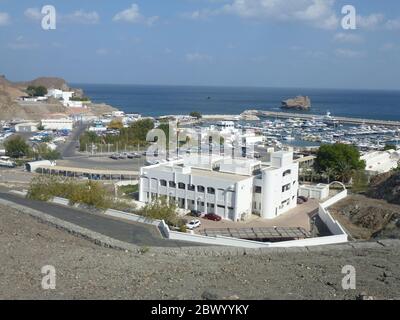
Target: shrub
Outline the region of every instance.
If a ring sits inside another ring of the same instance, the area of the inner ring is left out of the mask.
[[[175,204],[168,202],[166,197],[161,197],[154,200],[149,204],[148,204],[138,213],[144,216],[152,219],[156,219],[163,220],[169,225],[174,226],[178,224],[179,220],[178,216],[176,213],[176,208]]]
[[[100,183],[92,181],[88,181],[84,183],[75,181],[71,179],[64,179],[52,176],[38,176],[33,178],[30,184],[27,197],[31,199],[43,201],[48,201],[54,197],[61,197],[69,199],[71,204],[84,204],[101,209],[109,209],[112,205],[112,200],[109,196],[108,192]]]

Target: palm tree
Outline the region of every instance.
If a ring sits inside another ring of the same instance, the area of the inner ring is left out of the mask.
[[[352,167],[351,166],[348,162],[343,161],[339,161],[338,163],[337,172],[337,178],[343,182],[341,183],[345,183],[349,181],[352,175],[353,171]]]
[[[334,176],[336,172],[334,168],[330,167],[328,167],[322,172],[323,176],[327,179],[327,183],[330,184],[330,178]]]

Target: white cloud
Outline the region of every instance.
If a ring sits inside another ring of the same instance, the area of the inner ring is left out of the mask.
[[[192,13],[191,17],[195,19],[215,14],[229,14],[238,16],[247,19],[263,19],[286,22],[291,21],[301,22],[309,24],[319,28],[328,29],[334,29],[338,26],[339,20],[334,9],[334,4],[335,0],[231,0],[231,2],[216,10],[199,10]]]
[[[399,30],[400,28],[400,18],[395,19],[389,20],[388,20],[385,25],[386,28],[390,30]]]
[[[99,14],[95,11],[91,11],[87,12],[83,10],[77,10],[72,13],[68,14],[59,14],[57,11],[57,16],[58,22],[64,23],[87,24],[96,24],[100,22],[100,18]],[[24,16],[31,20],[37,21],[42,19],[45,16],[41,12],[39,8],[29,8],[24,11]]]
[[[15,50],[23,50],[32,49],[38,47],[38,44],[27,41],[25,39],[23,36],[18,36],[14,42],[8,43],[8,48]]]
[[[336,49],[335,52],[337,56],[347,58],[359,58],[364,56],[366,52],[353,50],[340,48],[338,49]]]
[[[11,19],[10,18],[9,14],[5,12],[0,12],[0,26],[4,26],[9,24]]]
[[[196,52],[194,53],[190,53],[186,54],[185,59],[186,57],[186,61],[191,62],[212,62],[213,60],[214,59],[210,56],[206,54],[198,53],[200,52]]]
[[[24,11],[25,18],[26,17],[31,20],[38,21],[36,20],[41,20],[43,16],[40,11],[39,8],[29,8]]]
[[[364,29],[370,29],[370,30],[378,28],[380,25],[384,23],[385,17],[383,14],[378,13],[374,13],[367,16],[363,16],[359,15],[358,14],[356,24],[357,22],[357,27],[360,27]]]
[[[338,33],[334,35],[334,40],[335,42],[348,43],[352,43],[354,44],[363,42],[363,37],[359,35],[351,33],[346,33],[342,32],[344,33]]]
[[[206,19],[210,16],[218,13],[207,9],[203,9],[201,10],[197,10],[192,12],[188,12],[181,14],[182,17],[187,19],[196,20],[202,20]]]
[[[99,14],[95,11],[91,11],[87,12],[83,10],[77,10],[72,13],[63,15],[64,14],[57,14],[57,18],[59,22],[64,23],[87,24],[96,24],[100,22],[100,18]],[[24,14],[28,19],[36,21],[40,20],[45,16],[41,12],[39,8],[29,8],[24,11]]]
[[[79,11],[76,11],[71,14],[69,14],[64,17],[62,17],[62,20],[64,20],[67,22],[83,24],[95,24],[99,23],[100,19],[99,15],[96,11],[86,12],[82,10],[77,10]]]
[[[149,26],[152,26],[159,18],[158,16],[144,17],[140,12],[139,6],[136,4],[132,4],[130,8],[124,10],[118,13],[113,17],[113,21],[120,22],[124,22],[136,24],[145,24]]]

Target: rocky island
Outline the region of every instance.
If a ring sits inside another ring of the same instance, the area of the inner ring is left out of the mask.
[[[294,98],[282,101],[281,108],[286,109],[305,110],[309,110],[311,107],[311,101],[309,97],[307,96],[298,96]]]

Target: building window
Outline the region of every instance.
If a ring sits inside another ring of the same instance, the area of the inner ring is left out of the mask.
[[[176,183],[172,181],[169,181],[169,187],[174,188],[176,188]]]
[[[261,194],[262,192],[262,187],[258,186],[255,186],[254,191],[256,193]]]
[[[207,189],[207,193],[210,194],[215,194],[215,189],[211,187],[208,187]]]
[[[187,186],[189,191],[195,191],[195,186],[190,184]]]
[[[197,186],[197,191],[200,192],[204,192],[205,191],[205,187],[203,186]]]
[[[166,187],[167,185],[167,181],[165,180],[160,180],[160,185]]]
[[[284,177],[291,174],[291,170],[290,169],[283,172],[283,177]]]
[[[183,183],[178,183],[178,188],[181,189],[185,189],[185,184]]]
[[[291,184],[286,184],[288,185],[284,185],[282,188],[282,192],[284,192],[290,190],[291,186]]]

